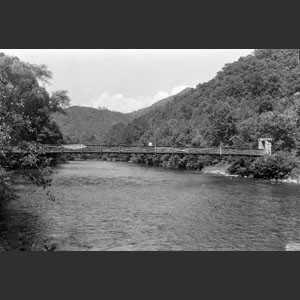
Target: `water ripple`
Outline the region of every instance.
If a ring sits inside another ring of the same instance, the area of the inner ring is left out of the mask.
[[[6,221],[11,232],[21,231],[30,238],[31,242],[36,244],[43,240],[48,240],[57,245],[57,250],[113,251],[164,250],[276,250],[295,249],[300,241],[300,202],[298,198],[300,187],[283,183],[274,185],[266,181],[249,180],[238,178],[230,178],[190,172],[179,172],[156,168],[148,168],[132,164],[95,161],[72,162],[59,168],[55,176],[51,190],[57,199],[54,203],[47,199],[44,192],[29,185],[19,186],[20,197],[9,204],[10,218]],[[26,218],[26,228],[21,228]]]

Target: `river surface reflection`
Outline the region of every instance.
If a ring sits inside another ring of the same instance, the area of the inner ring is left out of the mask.
[[[239,178],[234,178],[183,171],[175,171],[126,163],[94,161],[75,161],[57,168],[51,189],[56,198],[55,202],[50,201],[42,190],[30,185],[19,186],[19,198],[9,203],[9,211],[8,228],[21,227],[26,214],[26,227],[21,234],[28,234],[33,243],[43,240],[48,240],[57,245],[57,250],[285,250],[287,243],[300,243],[300,185]]]

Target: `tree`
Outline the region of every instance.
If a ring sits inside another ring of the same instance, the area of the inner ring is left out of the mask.
[[[106,136],[105,141],[106,139],[106,143],[114,145],[115,144],[119,145],[121,144],[125,144],[125,130],[126,126],[122,123],[121,122],[112,126],[112,128],[111,128]]]
[[[296,147],[297,130],[298,132],[297,124],[298,116],[294,112],[290,112],[286,111],[285,113],[273,112],[267,112],[260,115],[257,121],[256,127],[256,131],[257,137],[268,137],[273,138],[272,144],[275,151],[284,150],[290,150]]]
[[[237,132],[236,126],[237,120],[233,112],[233,109],[228,102],[220,102],[214,109],[210,114],[208,118],[210,123],[210,126],[208,130],[209,139],[210,143],[214,146],[218,146],[222,143],[231,145],[231,139]]]
[[[55,143],[60,140],[62,136],[56,123],[51,120],[51,113],[56,112],[62,112],[65,107],[69,105],[70,101],[66,91],[59,91],[55,92],[50,96],[45,87],[51,78],[51,73],[45,65],[38,66],[33,64],[21,62],[17,57],[13,57],[0,53],[0,144],[2,147],[0,151],[0,177],[2,185],[0,189],[4,190],[8,187],[9,177],[6,170],[11,169],[15,169],[25,177],[30,179],[38,185],[46,186],[50,184],[51,178],[50,160],[45,158],[44,152],[40,142],[47,143]],[[31,173],[25,170],[29,168],[37,168],[40,172]],[[19,153],[15,154],[12,149],[17,148]]]
[[[116,123],[108,133],[106,139],[108,143],[117,144],[123,144],[132,145],[138,143],[139,140],[143,133],[147,130],[148,126],[148,124],[146,120],[142,117],[133,120],[131,124],[125,125],[122,123]]]

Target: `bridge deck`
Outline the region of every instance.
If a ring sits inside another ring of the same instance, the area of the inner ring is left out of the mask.
[[[65,153],[70,154],[74,153],[97,154],[107,153],[130,154],[179,154],[202,155],[227,155],[250,156],[262,156],[265,154],[264,150],[241,148],[234,148],[198,147],[183,147],[161,146],[120,146],[98,145],[86,145],[86,147],[81,149],[67,149],[63,147],[59,146],[45,146],[46,153]]]

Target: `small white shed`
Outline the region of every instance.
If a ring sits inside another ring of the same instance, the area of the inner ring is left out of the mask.
[[[263,150],[265,150],[265,154],[271,154],[272,148],[272,143],[271,145],[272,138],[259,138],[258,141],[258,149]]]

